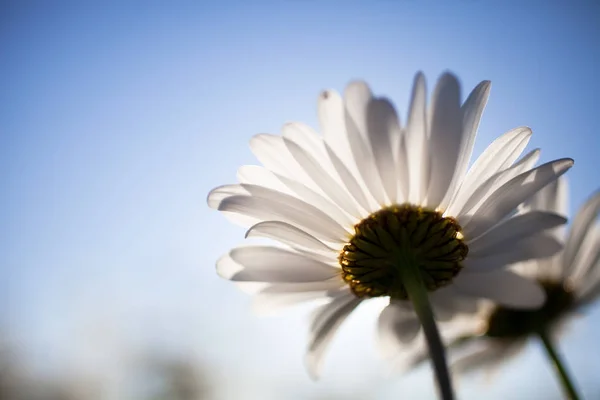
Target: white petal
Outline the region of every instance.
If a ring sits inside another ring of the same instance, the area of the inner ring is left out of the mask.
[[[283,141],[282,137],[269,134],[259,134],[252,137],[250,141],[250,147],[252,151],[257,158],[266,168],[275,173],[289,177],[293,177],[299,180],[298,167],[290,163],[290,156]]]
[[[430,300],[437,321],[451,321],[456,320],[456,314],[466,314],[473,315],[477,311],[478,303],[471,298],[462,296],[453,285],[448,285],[430,293]]]
[[[585,280],[580,283],[580,287],[576,287],[575,291],[575,295],[577,299],[578,305],[584,306],[589,304],[595,301],[600,295],[600,257],[598,257],[593,264],[586,275]]]
[[[287,178],[301,183],[307,186],[313,190],[319,191],[319,189],[305,172],[303,168],[297,163],[288,150],[281,136],[268,134],[259,134],[252,137],[250,141],[250,146],[252,151],[259,161],[269,170],[279,176],[283,176]]]
[[[357,307],[361,300],[355,296],[349,291],[344,291],[329,303],[317,309],[314,315],[310,330],[308,350],[305,359],[305,361],[308,372],[313,379],[318,379],[321,369],[324,352],[331,341],[337,330],[350,313]]]
[[[346,284],[341,278],[320,282],[298,283],[284,283],[271,285],[261,290],[253,299],[253,311],[258,314],[263,315],[269,315],[287,307],[296,305],[304,302],[322,299],[324,302],[327,297],[329,292],[336,291]]]
[[[579,210],[573,221],[567,241],[565,244],[565,249],[563,259],[563,263],[566,265],[571,265],[580,249],[583,239],[592,225],[594,224],[600,212],[600,191],[595,192]]]
[[[522,215],[518,215],[499,224],[484,234],[468,242],[469,250],[469,256],[474,257],[481,255],[496,253],[505,250],[507,246],[545,230],[557,227],[566,223],[567,219],[560,215],[552,213],[540,211],[533,211]]]
[[[352,170],[355,163],[346,133],[345,122],[345,110],[342,98],[335,90],[328,90],[321,93],[318,100],[318,114],[321,131],[327,143],[334,149],[336,154],[348,168]]]
[[[371,207],[364,194],[370,191],[363,182],[351,149],[348,136],[345,125],[346,113],[341,96],[335,91],[331,90],[327,90],[320,95],[318,103],[318,113],[321,130],[325,139],[326,150],[334,167],[341,179],[352,194],[357,202],[367,211],[371,211]]]
[[[264,167],[253,165],[243,165],[238,169],[237,176],[239,182],[243,184],[248,184],[265,187],[274,190],[291,195],[293,195],[293,193],[282,181],[278,179],[276,175]],[[245,190],[243,194],[248,194]]]
[[[207,202],[210,207],[221,211],[222,214],[228,219],[235,224],[244,227],[248,227],[260,221],[259,219],[255,217],[234,212],[229,212],[225,210],[220,210],[219,207],[224,200],[235,196],[247,196],[249,193],[239,185],[223,185],[212,190],[208,195]]]
[[[331,201],[302,183],[279,175],[276,175],[279,180],[294,194],[294,196],[322,211],[333,219],[339,224],[344,227],[350,227],[355,225],[360,219],[354,218],[351,217],[338,206]]]
[[[568,215],[568,185],[566,176],[562,175],[558,179],[546,186],[528,200],[519,206],[519,212],[522,213],[532,210],[547,211],[563,215]],[[550,267],[554,270],[552,276],[560,276],[560,280],[565,280],[570,272],[570,266],[562,263],[559,259],[553,261]],[[552,233],[560,240],[564,242],[566,238],[566,227],[562,226],[552,230]]]
[[[238,288],[245,293],[249,295],[256,295],[262,290],[270,285],[269,283],[265,282],[231,282]],[[239,270],[240,266],[229,258],[229,262],[235,266],[232,268],[236,268]],[[227,257],[222,257],[223,260]]]
[[[524,127],[520,127],[507,132],[492,142],[477,159],[468,171],[457,195],[450,203],[448,209],[449,215],[458,215],[471,194],[488,179],[502,170],[511,166],[518,158],[526,146],[532,134],[531,129]]]
[[[466,173],[473,150],[475,140],[481,117],[488,99],[491,85],[490,81],[483,81],[475,87],[461,108],[462,116],[462,120],[463,138],[459,152],[455,175],[453,180],[444,199],[441,203],[440,208],[445,209],[454,196],[456,188],[461,184]]]
[[[542,188],[557,178],[568,170],[573,164],[573,159],[563,159],[550,162],[534,169],[523,173],[508,182],[497,190],[481,205],[473,219],[478,219],[476,224],[471,223],[463,227],[465,237],[476,237],[482,234],[499,221],[517,208],[518,205],[529,198]]]
[[[347,136],[350,147],[359,172],[366,186],[368,187],[371,194],[380,206],[385,206],[387,202],[384,190],[375,164],[373,155],[368,138],[367,123],[367,108],[372,96],[369,88],[364,82],[356,81],[349,84],[346,89],[344,95],[345,107],[346,111],[345,118]]]
[[[302,248],[311,250],[315,252],[326,254],[336,254],[336,251],[318,239],[293,225],[287,223],[276,221],[265,221],[252,226],[246,233],[246,237],[263,237],[279,241],[294,248]]]
[[[382,98],[372,99],[367,106],[367,126],[368,136],[373,153],[375,164],[378,170],[384,189],[392,203],[398,203],[397,194],[397,183],[399,180],[396,175],[396,165],[392,147],[393,143],[398,143],[398,139],[401,135],[400,123],[394,107],[389,100]]]
[[[458,218],[464,218],[464,216],[471,216],[475,214],[486,200],[497,190],[511,180],[522,173],[531,169],[539,159],[540,149],[534,149],[526,155],[517,163],[511,167],[503,170],[495,174],[469,193],[458,214],[456,214]]]
[[[460,86],[456,77],[449,73],[445,73],[439,79],[433,95],[430,113],[430,133],[429,148],[431,156],[431,179],[428,190],[426,205],[431,208],[437,208],[445,196],[454,178],[463,140],[462,115],[460,108]]]
[[[333,166],[344,185],[351,195],[354,200],[362,209],[368,213],[373,210],[373,205],[369,203],[368,197],[366,196],[369,192],[367,187],[366,187],[357,173],[353,173],[342,161],[326,142],[325,144],[325,148],[328,155],[329,156]]]
[[[524,204],[524,209],[553,212],[562,215],[568,215],[568,186],[567,177],[563,175],[559,178],[546,186]]]
[[[380,314],[378,320],[378,339],[381,352],[383,356],[387,358],[396,357],[405,345],[415,339],[420,329],[420,323],[415,313],[405,305],[392,301]]]
[[[495,248],[491,248],[489,252],[474,256],[470,254],[464,262],[464,268],[463,272],[472,271],[487,271],[502,268],[515,263],[536,259],[541,259],[551,257],[559,252],[563,247],[561,243],[553,236],[549,234],[540,234],[535,236],[511,242],[507,242],[507,246],[500,246]]]
[[[581,237],[581,243],[572,263],[570,264],[563,264],[567,267],[564,276],[568,277],[574,283],[582,279],[586,279],[590,271],[596,264],[600,256],[600,225],[596,224],[588,229],[585,236]]]
[[[306,173],[313,181],[318,188],[330,198],[333,202],[352,216],[359,217],[360,213],[357,209],[349,194],[345,190],[323,167],[323,162],[312,156],[310,152],[288,137],[284,137],[284,142],[288,150],[292,156],[302,167]]]
[[[252,224],[262,221],[279,221],[288,223],[297,227],[313,235],[322,240],[335,243],[345,243],[348,238],[348,232],[336,222],[321,211],[303,202],[296,203],[297,200],[288,195],[287,202],[278,200],[285,196],[280,193],[270,198],[261,198],[253,196],[236,196],[230,197],[222,201],[219,206],[219,210],[243,215],[251,217],[257,221]]]
[[[217,263],[217,273],[222,277],[233,281],[294,283],[309,282],[317,282],[327,280],[339,275],[339,269],[333,267],[294,252],[281,248],[266,246],[250,246],[231,249],[229,254],[221,258]]]
[[[496,173],[511,166],[520,156],[527,145],[532,135],[532,130],[528,127],[517,127],[507,132],[492,142],[475,162],[471,168],[472,172],[468,178],[473,180],[473,186],[480,184]]]
[[[282,138],[292,141],[302,148],[309,154],[320,161],[324,161],[325,157],[324,149],[322,139],[311,127],[303,123],[297,122],[288,122],[282,128]]]
[[[428,132],[426,120],[426,87],[424,75],[420,72],[415,75],[408,116],[406,135],[406,143],[409,177],[409,187],[408,200],[413,204],[422,204],[427,192],[429,185],[431,168],[430,163],[430,156],[428,146]]]
[[[484,273],[461,273],[453,281],[462,294],[479,298],[487,298],[501,305],[508,307],[522,309],[534,309],[539,307],[545,302],[545,294],[543,289],[535,282],[522,277],[510,271],[500,270],[497,270]]]
[[[408,202],[410,186],[410,174],[408,154],[407,139],[406,130],[402,130],[401,135],[393,140],[398,143],[392,143],[392,148],[393,146],[396,171],[397,181],[397,192],[396,197],[398,203]]]
[[[210,208],[217,209],[223,200],[232,196],[247,195],[249,194],[244,188],[239,185],[222,185],[210,191],[207,197],[207,203]]]

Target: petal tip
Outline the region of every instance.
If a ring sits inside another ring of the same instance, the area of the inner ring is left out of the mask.
[[[414,77],[413,82],[421,84],[424,84],[426,79],[424,73],[421,71],[417,71],[417,72]]]
[[[458,77],[452,72],[448,70],[442,73],[438,80],[438,84],[444,83],[445,84],[454,84],[459,85]]]
[[[325,89],[320,92],[319,97],[318,96],[319,101],[330,101],[334,98],[339,98],[339,94],[336,90],[332,89]]]
[[[231,280],[235,274],[243,270],[243,267],[241,266],[232,259],[229,253],[228,253],[217,260],[216,267],[216,271],[219,276],[224,279]]]
[[[561,171],[561,176],[563,172],[564,173],[569,169],[574,166],[574,159],[570,158],[566,157],[568,158],[563,158],[555,161],[555,172]]]
[[[305,355],[304,360],[305,368],[311,380],[315,382],[320,379],[320,366],[316,357],[311,353],[309,352]]]
[[[218,204],[215,204],[213,197],[213,193],[216,188],[215,188],[210,191],[209,192],[206,197],[206,202],[209,207],[213,209],[216,209],[218,206]]]
[[[347,85],[344,94],[345,97],[351,97],[358,96],[368,98],[372,97],[372,93],[370,88],[366,81],[362,80],[351,80]]]

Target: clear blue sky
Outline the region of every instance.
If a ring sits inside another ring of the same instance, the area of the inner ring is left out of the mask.
[[[574,157],[576,166],[569,172],[572,211],[600,184],[598,107],[600,103],[600,5],[593,1],[504,1],[456,0],[451,2],[411,0],[336,1],[292,0],[285,1],[143,2],[1,2],[0,19],[0,321],[39,372],[103,368],[106,375],[116,374],[115,348],[137,349],[152,346],[214,363],[215,375],[260,398],[281,398],[292,386],[300,398],[329,391],[370,393],[367,398],[428,398],[436,394],[426,367],[406,377],[383,379],[384,368],[372,353],[373,318],[366,309],[350,320],[331,350],[321,383],[311,383],[302,368],[306,310],[297,310],[279,318],[260,319],[250,314],[249,298],[214,274],[214,260],[242,240],[244,232],[207,207],[204,199],[211,188],[234,181],[237,166],[256,163],[248,147],[249,137],[260,132],[277,133],[284,122],[296,119],[316,126],[316,97],[322,88],[342,89],[350,79],[365,78],[377,93],[390,96],[404,117],[414,72],[424,70],[430,89],[441,72],[448,69],[457,73],[463,84],[463,95],[483,79],[492,80],[492,90],[475,149],[477,155],[494,138],[510,128],[527,124],[535,132],[529,148],[542,147],[542,162],[559,157]],[[488,386],[483,378],[460,384],[465,398],[551,398],[557,387],[537,345],[517,362],[506,366]],[[596,338],[600,319],[596,306],[584,320],[576,322],[561,344],[582,386],[591,397],[600,361],[587,355],[600,352]]]

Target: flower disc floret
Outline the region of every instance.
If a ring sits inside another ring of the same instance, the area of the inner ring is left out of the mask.
[[[342,276],[357,297],[389,296],[394,299],[408,299],[408,294],[402,280],[401,268],[408,262],[419,267],[426,287],[430,292],[450,283],[462,268],[462,262],[467,256],[468,248],[462,239],[461,228],[453,218],[445,217],[439,212],[408,204],[403,204],[382,209],[372,214],[354,226],[355,233],[340,253],[339,260],[342,270]]]

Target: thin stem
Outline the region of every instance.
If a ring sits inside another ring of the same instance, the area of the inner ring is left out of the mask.
[[[580,396],[578,395],[573,382],[568,373],[565,364],[558,353],[546,331],[540,330],[538,334],[544,346],[548,356],[552,362],[559,377],[565,393],[570,400],[579,400]]]
[[[434,368],[439,389],[443,400],[450,400],[454,399],[452,384],[446,362],[445,349],[440,337],[428,297],[427,291],[423,282],[419,268],[416,263],[405,260],[399,267],[404,285],[418,317],[423,327],[429,350],[430,355]]]

